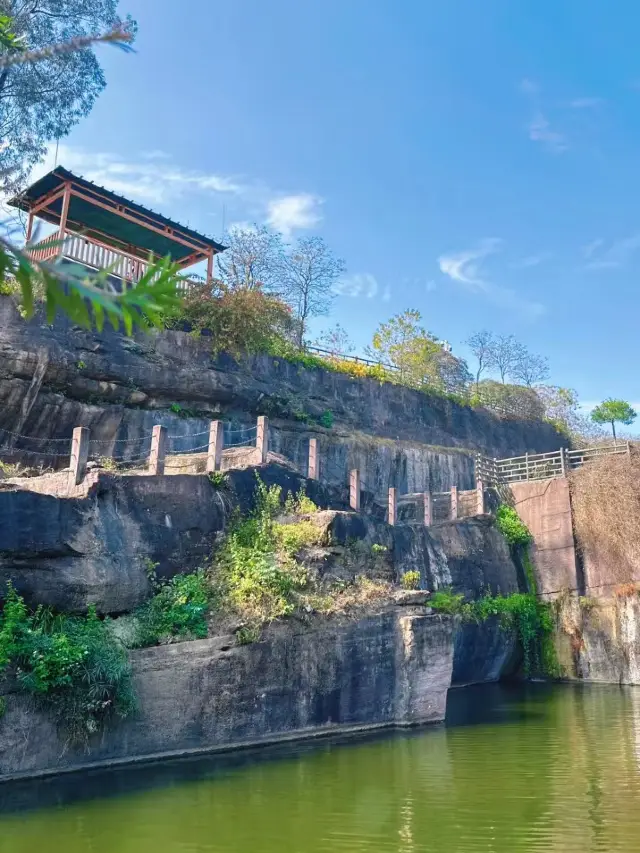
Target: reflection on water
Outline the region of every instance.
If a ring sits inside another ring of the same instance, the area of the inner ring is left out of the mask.
[[[48,782],[0,786],[0,853],[206,853],[386,853],[450,853],[554,851],[558,853],[640,851],[640,688],[586,687],[533,685],[527,688],[487,687],[451,691],[446,726],[347,744],[328,744],[234,756],[72,776]]]

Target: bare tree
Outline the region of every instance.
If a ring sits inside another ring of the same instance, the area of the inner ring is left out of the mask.
[[[524,350],[523,356],[518,363],[514,365],[511,371],[514,378],[518,380],[524,385],[530,387],[545,382],[548,378],[550,373],[547,357],[533,355]]]
[[[323,331],[315,342],[316,346],[327,351],[335,358],[353,352],[354,346],[350,339],[347,331],[338,323],[332,327]]]
[[[475,375],[476,395],[479,390],[479,385],[482,374],[493,366],[493,361],[495,341],[493,333],[483,330],[472,335],[466,342],[467,345],[471,350],[477,361],[477,367]]]
[[[291,305],[299,322],[298,345],[302,346],[309,318],[327,313],[332,299],[332,286],[345,270],[344,261],[335,257],[322,238],[318,237],[300,238],[295,247],[283,255],[280,266],[280,280],[283,295]]]
[[[229,288],[253,290],[260,288],[274,292],[278,291],[278,277],[282,262],[283,252],[280,234],[270,232],[266,227],[235,228],[227,234],[224,241],[228,248],[217,256],[218,267],[220,278]]]
[[[492,368],[496,369],[500,376],[501,382],[505,384],[507,376],[514,374],[514,370],[527,356],[526,348],[512,335],[503,335],[497,337],[494,341],[491,350],[490,363]]]

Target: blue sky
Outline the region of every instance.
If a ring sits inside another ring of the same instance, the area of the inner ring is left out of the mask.
[[[466,354],[462,341],[479,328],[514,334],[533,350],[550,357],[553,382],[576,388],[585,402],[611,396],[640,401],[636,378],[640,253],[640,5],[630,0],[609,4],[587,0],[433,0],[427,3],[350,0],[225,0],[184,0],[179,12],[168,0],[121,0],[121,9],[139,20],[137,54],[100,49],[109,84],[93,111],[60,146],[59,163],[217,237],[224,223],[263,221],[291,236],[320,233],[349,266],[329,322],[340,321],[361,349],[380,321],[411,306],[421,310],[426,327],[452,343],[455,354]]]

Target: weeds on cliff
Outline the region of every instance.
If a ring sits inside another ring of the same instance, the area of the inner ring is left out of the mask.
[[[401,586],[406,590],[418,590],[420,586],[420,571],[406,571],[401,578]]]
[[[560,673],[552,639],[553,621],[550,604],[540,601],[533,593],[516,593],[506,596],[495,596],[488,594],[475,601],[465,601],[464,596],[449,590],[440,590],[433,593],[428,603],[435,611],[451,615],[457,615],[467,622],[483,622],[492,617],[497,617],[503,629],[516,631],[523,654],[523,669],[526,675],[542,674],[556,678]]]
[[[175,638],[186,639],[206,638],[208,631],[207,617],[211,602],[211,592],[208,579],[202,570],[194,573],[177,575],[170,580],[163,583],[156,583],[156,594],[148,601],[135,611],[137,629],[134,645],[142,647],[171,642]]]
[[[580,550],[592,567],[606,566],[606,573],[602,580],[612,585],[622,586],[637,579],[637,569],[640,558],[640,458],[634,449],[630,456],[626,454],[608,456],[593,460],[570,474],[571,503],[575,535]],[[593,576],[590,582],[597,584],[602,581]]]
[[[262,624],[292,613],[300,603],[300,594],[307,587],[309,580],[307,568],[298,560],[300,552],[321,542],[322,529],[306,516],[293,523],[283,523],[277,520],[282,514],[308,516],[317,511],[317,507],[302,490],[296,494],[289,494],[282,507],[282,489],[276,485],[268,487],[257,477],[255,510],[247,517],[236,516],[214,560],[213,582],[219,605],[240,615],[247,623],[246,637],[243,642],[256,635],[256,627]]]
[[[532,536],[528,528],[520,518],[514,508],[504,503],[499,506],[496,515],[496,523],[498,528],[506,540],[510,548],[524,548],[532,542]]]
[[[65,730],[72,741],[83,741],[100,729],[111,716],[126,717],[135,709],[135,701],[131,681],[131,672],[127,652],[98,617],[93,607],[85,617],[60,615],[47,608],[40,607],[31,614],[22,599],[9,584],[0,622],[0,673],[9,672],[13,674],[19,689],[33,698],[38,705],[53,712],[59,726]]]

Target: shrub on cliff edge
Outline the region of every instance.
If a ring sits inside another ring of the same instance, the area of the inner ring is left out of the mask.
[[[13,672],[20,691],[29,695],[42,707],[52,711],[58,724],[66,730],[71,740],[82,741],[98,730],[112,716],[126,717],[133,711],[135,704],[131,681],[131,672],[127,652],[97,616],[94,608],[90,608],[86,617],[60,615],[47,608],[39,607],[33,614],[29,612],[22,597],[9,584],[0,620],[0,676],[7,671]]]

